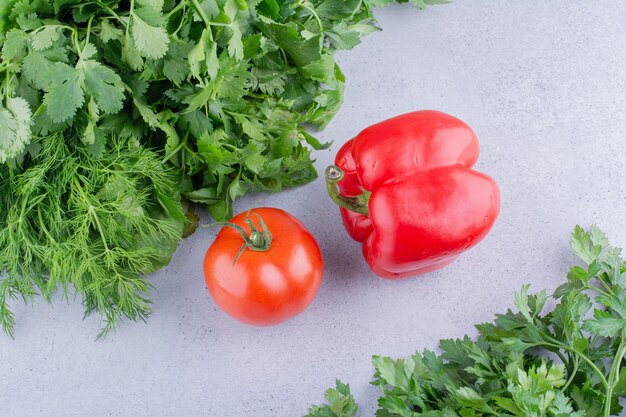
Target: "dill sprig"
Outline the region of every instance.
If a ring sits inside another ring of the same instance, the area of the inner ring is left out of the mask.
[[[104,323],[99,338],[114,328],[122,317],[143,321],[150,313],[150,284],[143,276],[168,263],[181,235],[185,219],[179,202],[170,196],[176,196],[175,179],[170,171],[166,170],[155,152],[120,139],[111,139],[101,158],[94,158],[59,132],[39,141],[41,148],[37,154],[23,164],[27,168],[17,169],[0,164],[0,205],[6,209],[0,212],[0,271],[4,271],[0,279],[0,327],[12,336],[15,320],[7,303],[19,296],[28,302],[38,294],[48,300],[59,287],[68,301],[71,294],[81,297],[86,315],[95,311],[101,314]]]

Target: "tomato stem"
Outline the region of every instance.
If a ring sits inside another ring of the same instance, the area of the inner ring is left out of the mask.
[[[258,218],[261,230],[256,227],[250,218],[250,212],[249,210],[244,221],[247,223],[250,229],[250,235],[248,236],[243,228],[236,224],[228,222],[219,222],[220,225],[230,227],[238,231],[241,235],[244,241],[233,262],[233,266],[235,264],[246,248],[255,251],[266,251],[270,249],[272,241],[272,235],[268,229],[266,224],[260,215],[256,213],[251,213]]]
[[[365,191],[363,194],[353,197],[347,197],[340,194],[337,187],[337,183],[343,179],[345,173],[340,168],[334,165],[329,165],[325,171],[325,176],[328,194],[335,204],[341,207],[351,211],[369,216],[368,204],[371,193]]]

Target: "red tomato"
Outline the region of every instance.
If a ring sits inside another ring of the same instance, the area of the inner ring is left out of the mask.
[[[299,220],[283,210],[275,208],[256,208],[247,213],[240,213],[229,222],[242,230],[226,226],[220,231],[215,240],[206,252],[204,263],[204,271],[207,287],[216,304],[229,315],[245,323],[262,326],[280,323],[302,312],[310,303],[319,289],[323,273],[323,261],[321,252],[317,243],[312,235]]]

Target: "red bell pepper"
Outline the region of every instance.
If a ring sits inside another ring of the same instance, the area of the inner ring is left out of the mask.
[[[472,129],[461,120],[441,112],[433,111],[417,111],[386,120],[365,129],[343,146],[336,156],[335,165],[327,168],[326,177],[329,195],[338,204],[345,227],[352,238],[363,243],[363,255],[373,271],[384,278],[402,278],[436,270],[452,262],[463,252],[484,238],[493,225],[499,212],[500,198],[498,187],[492,178],[471,168],[477,160],[480,146]]]

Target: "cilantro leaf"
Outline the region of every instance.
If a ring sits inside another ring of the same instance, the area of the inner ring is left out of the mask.
[[[50,81],[43,102],[52,121],[59,123],[63,122],[74,116],[77,109],[83,105],[84,101],[84,95],[80,85],[81,71],[77,68],[73,68],[64,63],[58,62],[49,66],[47,73],[47,77]]]
[[[93,60],[81,60],[77,65],[82,71],[82,76],[84,84],[84,89],[88,94],[94,98],[100,109],[107,113],[117,113],[122,107],[122,102],[124,95],[120,77],[111,69]]]
[[[25,32],[19,29],[15,28],[7,32],[2,49],[2,55],[10,59],[16,60],[20,60],[26,51],[28,36]]]
[[[0,105],[0,163],[4,163],[9,159],[19,156],[31,139],[32,114],[28,103],[22,98],[8,98],[6,101],[6,108]]]
[[[45,51],[32,51],[27,54],[22,63],[21,69],[21,73],[27,81],[35,87],[41,90],[45,90],[49,85],[49,81],[47,77],[47,71],[57,62],[67,63],[68,59],[67,54],[63,48],[53,48]]]
[[[36,50],[42,50],[50,48],[60,37],[60,32],[58,27],[54,26],[44,26],[42,30],[38,31],[31,37],[32,47]]]
[[[120,29],[114,26],[106,20],[102,20],[100,24],[100,39],[105,43],[116,40],[121,40],[124,32]]]
[[[143,57],[157,59],[161,58],[167,53],[169,42],[169,37],[164,27],[160,26],[162,15],[154,13],[153,9],[146,7],[136,8],[132,15],[131,31],[135,46],[139,52]],[[156,23],[157,24],[149,24],[146,20]]]

